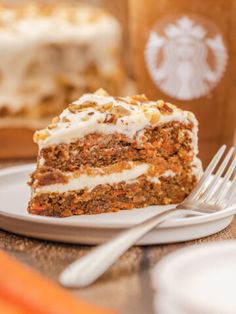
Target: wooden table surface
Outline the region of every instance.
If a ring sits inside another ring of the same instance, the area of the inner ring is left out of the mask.
[[[124,254],[105,275],[94,284],[88,288],[71,290],[71,293],[78,297],[103,306],[116,310],[121,314],[152,314],[152,299],[153,297],[150,282],[150,269],[164,256],[168,253],[184,246],[207,242],[211,242],[236,238],[236,219],[234,219],[231,225],[218,234],[194,241],[175,244],[138,247],[134,247]],[[46,276],[56,281],[59,273],[63,268],[78,257],[88,252],[91,248],[90,246],[56,243],[38,240],[16,235],[0,230],[0,248],[39,271]],[[15,162],[0,162],[0,167],[4,167],[16,164]],[[24,161],[18,161],[17,163],[21,163]]]

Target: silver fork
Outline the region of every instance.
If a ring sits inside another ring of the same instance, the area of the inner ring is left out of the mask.
[[[236,188],[236,174],[233,179],[231,185],[228,183],[236,167],[236,156],[231,163],[229,162],[235,149],[231,148],[221,163],[219,162],[225,151],[226,147],[224,144],[218,151],[208,166],[205,172],[197,185],[189,196],[180,204],[176,207],[157,214],[150,218],[121,233],[110,241],[95,248],[91,252],[69,265],[59,276],[59,282],[66,287],[84,287],[90,285],[99,277],[126,251],[150,230],[159,225],[170,218],[174,216],[180,217],[193,216],[208,214],[218,211],[232,204],[233,194]],[[228,169],[222,180],[220,178],[228,165]],[[219,164],[220,166],[214,177],[212,175],[214,171]],[[209,183],[210,177],[212,182]]]

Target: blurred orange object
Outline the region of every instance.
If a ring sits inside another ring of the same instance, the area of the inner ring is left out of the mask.
[[[25,310],[21,308],[20,308],[16,305],[6,302],[5,301],[1,299],[1,296],[0,298],[0,313],[9,314],[30,314],[26,311],[28,310]]]
[[[75,299],[67,292],[62,288],[22,264],[18,262],[8,255],[1,251],[0,252],[0,313],[9,314],[90,314],[112,314],[112,312],[98,308],[80,300]]]

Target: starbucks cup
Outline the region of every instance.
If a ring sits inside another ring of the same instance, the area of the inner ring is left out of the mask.
[[[233,145],[236,125],[236,38],[235,34],[236,26],[236,0],[196,0],[192,1],[186,0],[169,1],[165,0],[129,0],[129,17],[131,48],[131,55],[133,62],[133,70],[139,92],[147,94],[151,99],[164,99],[194,113],[199,121],[200,156],[206,165],[221,144]]]

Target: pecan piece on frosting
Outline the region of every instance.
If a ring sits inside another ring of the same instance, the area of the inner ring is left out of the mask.
[[[164,103],[163,101],[163,104],[158,104],[158,108],[161,113],[165,115],[165,114],[167,115],[172,113],[173,111],[173,109],[170,104]]]
[[[113,124],[115,124],[117,119],[115,116],[116,115],[110,114],[106,114],[104,121],[104,123]]]
[[[111,111],[112,113],[113,114],[118,118],[125,116],[127,116],[131,114],[131,112],[127,109],[124,107],[120,105],[116,106],[114,106]]]
[[[103,96],[109,96],[108,92],[105,90],[101,88],[98,88],[100,89],[96,90],[94,94],[96,95]]]
[[[46,129],[44,130],[36,131],[34,134],[33,139],[35,143],[39,142],[41,140],[45,140],[49,135],[48,129],[47,131]]]

